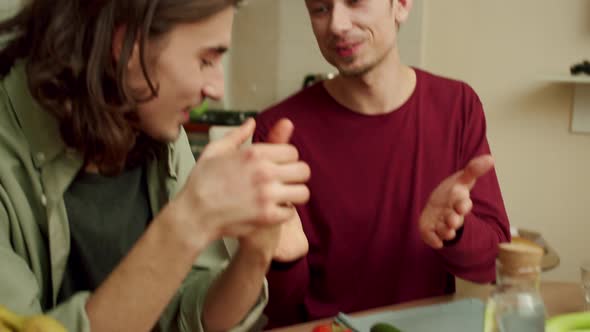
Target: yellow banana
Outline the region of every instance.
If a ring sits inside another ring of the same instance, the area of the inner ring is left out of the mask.
[[[1,322],[6,326],[10,328],[15,331],[17,331],[21,329],[22,325],[24,322],[24,318],[12,312],[5,307],[1,305],[0,306],[0,322]]]
[[[2,322],[0,320],[0,332],[14,332],[14,330],[9,327]]]
[[[53,318],[49,316],[45,315],[35,315],[37,316],[32,316],[26,319],[24,323],[20,332],[67,332],[63,325]]]
[[[47,315],[36,315],[25,317],[15,314],[0,304],[0,332],[67,332],[65,328],[55,319]],[[6,328],[2,329],[4,325]]]

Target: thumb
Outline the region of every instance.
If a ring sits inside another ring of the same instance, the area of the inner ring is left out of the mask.
[[[249,137],[253,135],[256,125],[255,121],[251,118],[248,118],[241,126],[225,134],[221,140],[226,144],[233,147],[238,147],[245,142]]]
[[[241,126],[237,128],[232,130],[224,135],[221,139],[214,141],[208,144],[205,150],[202,155],[202,157],[207,158],[216,156],[222,154],[226,153],[230,151],[238,149],[254,132],[256,124],[252,118],[248,118]]]
[[[472,187],[477,179],[488,172],[493,168],[494,164],[494,158],[490,155],[484,155],[475,158],[471,160],[463,170],[458,179],[459,182],[468,186]]]
[[[284,144],[288,144],[291,137],[294,129],[294,125],[289,119],[283,118],[276,123],[269,132],[267,139],[267,143]]]

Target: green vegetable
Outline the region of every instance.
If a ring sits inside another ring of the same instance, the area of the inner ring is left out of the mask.
[[[190,117],[191,119],[195,119],[199,117],[205,113],[208,109],[208,99],[205,99],[200,106],[193,108],[190,112]]]
[[[370,332],[402,332],[402,331],[395,327],[387,323],[377,323],[371,327]]]
[[[491,298],[490,298],[487,303],[485,310],[484,321],[484,332],[492,332],[497,331],[496,323],[495,318],[495,301]]]
[[[559,332],[590,331],[590,312],[580,312],[562,315],[551,318],[546,322],[546,332]]]

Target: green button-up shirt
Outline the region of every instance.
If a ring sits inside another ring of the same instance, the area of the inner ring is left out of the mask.
[[[82,167],[83,161],[77,152],[66,147],[60,135],[57,121],[49,112],[42,110],[32,97],[27,86],[24,65],[19,63],[0,83],[0,303],[21,314],[31,314],[44,312],[53,316],[62,322],[69,331],[91,331],[84,305],[91,293],[85,292],[78,293],[64,303],[56,303],[57,295],[63,278],[70,249],[70,237],[68,219],[63,197],[64,193]],[[157,329],[163,331],[203,331],[200,319],[206,292],[217,274],[226,266],[234,249],[229,241],[220,240],[211,245],[199,258],[183,284],[161,318]],[[180,190],[194,164],[194,160],[184,131],[178,141],[168,146],[167,153],[147,166],[147,175],[150,204],[154,215]],[[267,288],[265,284],[260,300],[236,330],[248,330],[257,322],[267,301]]]

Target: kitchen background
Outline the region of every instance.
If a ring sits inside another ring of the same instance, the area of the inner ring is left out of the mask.
[[[568,74],[571,65],[590,57],[590,0],[551,1],[547,0],[494,1],[474,0],[416,0],[410,21],[402,27],[400,45],[404,62],[443,75],[463,80],[474,87],[483,101],[488,121],[488,137],[497,162],[497,170],[505,201],[512,224],[541,232],[549,244],[556,249],[561,259],[559,267],[543,274],[545,279],[579,281],[579,264],[590,257],[590,133],[571,131],[574,101],[583,106],[590,96],[583,93],[590,84],[590,79],[579,79],[580,83],[573,83]],[[307,74],[333,72],[332,68],[325,63],[318,51],[309,24],[303,0],[251,0],[237,13],[232,51],[226,60],[227,98],[215,108],[237,111],[259,111],[298,90]],[[0,0],[0,17],[11,15],[20,0]],[[576,112],[575,128],[590,128],[590,118]],[[202,124],[194,126],[195,132],[203,131],[208,127]],[[201,133],[199,138],[206,141],[208,135]],[[575,97],[576,88],[581,92]],[[233,118],[245,116],[239,113]]]

